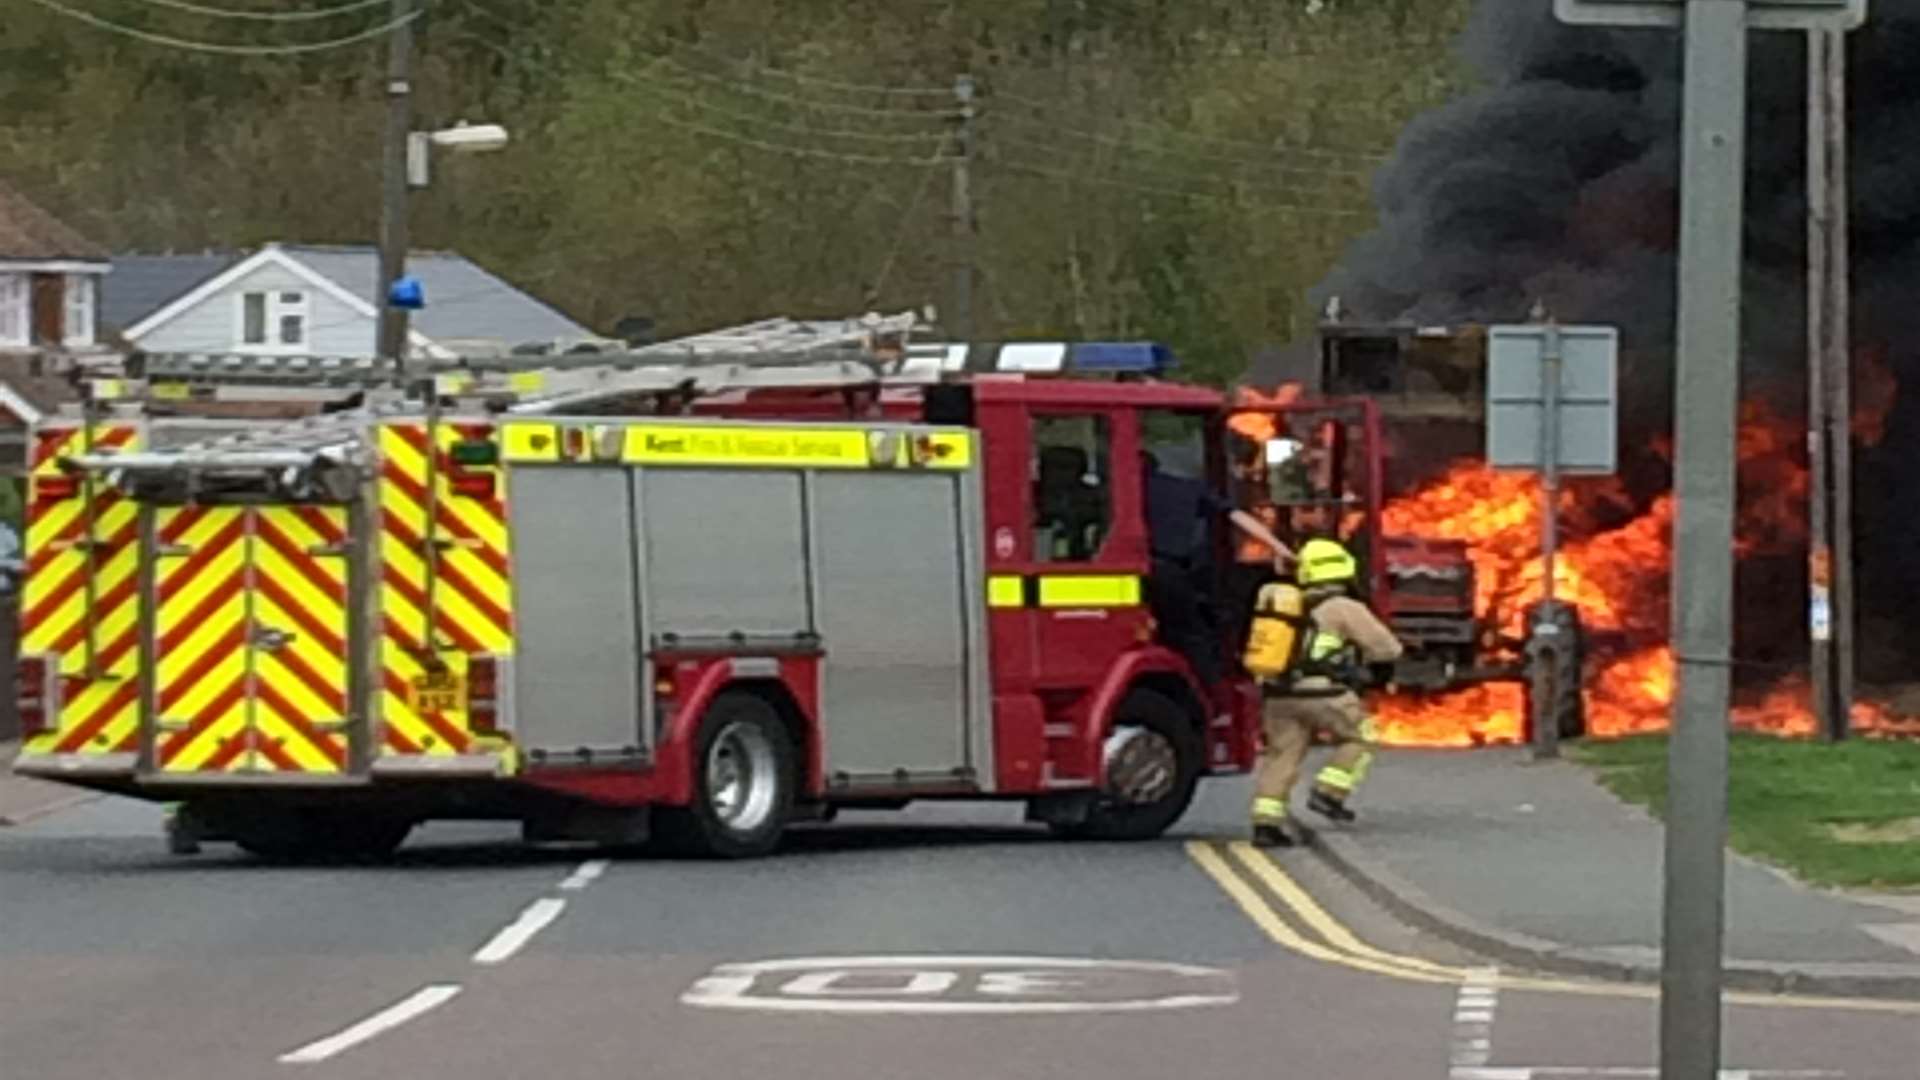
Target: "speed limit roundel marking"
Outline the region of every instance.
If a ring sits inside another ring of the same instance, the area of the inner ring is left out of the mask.
[[[681,994],[681,1002],[692,1007],[798,1013],[957,1015],[1124,1012],[1227,1006],[1239,1001],[1236,978],[1227,970],[1168,962],[1017,956],[855,956],[786,959],[722,964]]]

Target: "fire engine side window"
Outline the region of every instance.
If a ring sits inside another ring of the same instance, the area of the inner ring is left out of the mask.
[[[1033,422],[1031,474],[1033,495],[1034,557],[1037,561],[1072,562],[1092,560],[1111,527],[1111,488],[1108,422],[1104,417],[1093,415],[1036,416]]]

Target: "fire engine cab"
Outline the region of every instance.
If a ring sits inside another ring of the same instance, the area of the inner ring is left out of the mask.
[[[910,316],[821,328],[775,322],[620,354],[470,362],[391,390],[402,374],[373,364],[277,362],[275,378],[353,390],[353,406],[298,421],[211,431],[182,405],[263,373],[264,358],[151,357],[137,380],[102,387],[81,413],[51,419],[34,434],[18,699],[29,729],[18,772],[176,804],[198,835],[271,856],[388,854],[428,818],[518,819],[530,839],[653,840],[721,857],[766,853],[790,822],[932,798],[1025,800],[1031,817],[1067,834],[1119,839],[1158,836],[1185,811],[1202,776],[1246,771],[1255,759],[1259,694],[1243,673],[1203,688],[1186,658],[1159,642],[1149,609],[1142,450],[1226,489],[1229,404],[1219,392],[1161,381],[1171,354],[1150,344],[916,345]],[[1216,529],[1216,601],[1232,606],[1234,558]],[[1238,621],[1221,611],[1223,646]]]

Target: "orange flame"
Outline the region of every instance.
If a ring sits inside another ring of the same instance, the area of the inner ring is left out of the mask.
[[[1251,387],[1240,387],[1235,391],[1234,410],[1256,410],[1277,408],[1293,403],[1302,397],[1302,386],[1296,382],[1282,383],[1271,396]],[[1230,414],[1227,422],[1230,429],[1256,443],[1263,444],[1279,434],[1278,420],[1271,413],[1258,411],[1235,411]]]
[[[1584,697],[1588,732],[1601,737],[1665,729],[1674,694],[1673,656],[1667,642],[1673,496],[1665,493],[1611,529],[1593,526],[1626,497],[1617,483],[1577,478],[1564,485],[1559,510],[1571,536],[1556,561],[1556,594],[1579,608],[1584,626],[1609,640],[1589,650]],[[1383,533],[1466,540],[1476,572],[1475,610],[1482,623],[1513,643],[1522,636],[1524,611],[1543,597],[1544,571],[1539,549],[1541,490],[1536,476],[1495,471],[1467,462],[1383,509]],[[1743,493],[1737,532],[1740,555],[1779,554],[1805,545],[1808,480],[1804,460],[1804,430],[1761,402],[1743,406],[1738,444]],[[1526,731],[1524,690],[1511,683],[1481,685],[1432,696],[1378,695],[1374,704],[1382,741],[1396,745],[1463,746],[1519,741]],[[1787,735],[1807,735],[1815,729],[1804,677],[1784,679],[1733,710],[1733,722],[1741,727]],[[1862,703],[1853,707],[1853,722],[1863,732],[1920,734],[1920,717],[1901,717],[1882,704]],[[1892,375],[1882,366],[1859,380],[1876,396],[1866,411],[1866,432],[1877,436],[1893,397]]]

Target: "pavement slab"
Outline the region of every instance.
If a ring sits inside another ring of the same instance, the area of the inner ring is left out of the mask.
[[[1523,749],[1470,751],[1390,751],[1382,754],[1356,804],[1363,817],[1354,826],[1318,826],[1315,843],[1335,864],[1404,914],[1468,944],[1511,960],[1533,960],[1550,969],[1643,976],[1659,967],[1663,834],[1658,820],[1604,791],[1581,766],[1562,761],[1534,762]],[[1730,966],[1779,984],[1851,992],[1882,990],[1902,996],[1920,994],[1920,956],[1902,946],[1891,928],[1914,920],[1895,908],[1798,883],[1779,870],[1730,854],[1727,873],[1727,952]]]
[[[98,794],[70,786],[18,775],[12,772],[12,764],[19,751],[19,742],[0,742],[0,827],[17,826],[69,807],[100,798]]]

